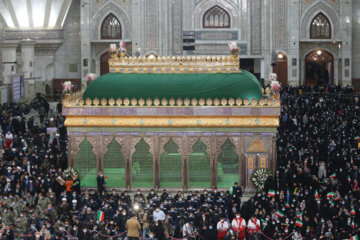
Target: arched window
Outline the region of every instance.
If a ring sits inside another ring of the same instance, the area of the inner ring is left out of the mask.
[[[316,15],[311,24],[310,29],[310,38],[313,39],[330,39],[331,37],[331,25],[328,19],[324,14],[320,13],[317,15]]]
[[[206,11],[203,17],[203,27],[206,28],[230,28],[230,15],[222,8],[216,5],[215,6]]]
[[[120,22],[113,14],[109,14],[104,20],[102,24],[101,31],[101,39],[121,39],[121,26]]]

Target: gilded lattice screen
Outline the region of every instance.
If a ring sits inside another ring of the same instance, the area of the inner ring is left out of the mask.
[[[79,146],[79,150],[76,155],[75,158],[75,166],[78,171],[80,175],[81,183],[82,186],[92,187],[96,187],[97,185],[96,183],[97,171],[96,156],[93,151],[93,147],[91,143],[85,138],[81,144]]]
[[[237,153],[236,152],[236,148],[234,144],[228,139],[227,139],[223,145],[221,147],[221,152],[218,156],[217,161],[217,187],[221,188],[225,188],[233,186],[234,182],[239,180],[239,157]]]
[[[199,138],[197,141],[192,147],[193,150],[189,157],[189,187],[192,188],[208,188],[211,186],[210,179],[211,172],[210,171],[210,159],[209,155],[206,151],[207,147]]]
[[[160,186],[163,187],[175,187],[179,188],[182,187],[182,159],[181,155],[178,151],[179,148],[175,142],[171,139],[164,145],[164,151],[161,155],[160,160]]]
[[[114,139],[111,139],[113,140],[108,144],[107,149],[107,151],[104,156],[104,176],[107,176],[108,180],[107,181],[107,187],[125,187],[125,158],[121,150],[122,146]]]
[[[153,187],[153,156],[150,151],[150,147],[148,143],[142,138],[141,139],[135,146],[135,151],[132,156],[132,187]]]
[[[165,188],[209,188],[215,186],[219,188],[229,188],[235,181],[243,185],[251,185],[249,179],[252,172],[259,167],[272,167],[277,165],[271,163],[275,158],[273,153],[275,144],[269,145],[267,141],[275,140],[275,138],[234,136],[219,135],[205,136],[200,134],[196,136],[159,136],[155,135],[131,136],[85,134],[70,138],[75,142],[70,148],[69,163],[79,171],[82,186],[95,187],[98,171],[103,171],[107,179],[107,187],[129,187],[134,188],[143,187],[152,188],[156,187]],[[270,151],[266,150],[269,146]]]

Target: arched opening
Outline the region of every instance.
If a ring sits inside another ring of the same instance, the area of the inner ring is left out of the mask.
[[[210,174],[210,158],[207,152],[206,151],[207,147],[199,138],[198,141],[192,146],[193,152],[190,154],[189,159],[189,187],[194,188],[208,188],[211,186],[210,179],[211,181]]]
[[[101,28],[101,39],[121,39],[122,35],[121,34],[121,26],[120,22],[117,17],[110,13],[103,21]]]
[[[103,75],[109,72],[109,66],[108,62],[109,58],[109,54],[110,53],[106,52],[102,54],[100,58],[100,75]]]
[[[125,158],[121,150],[122,146],[114,139],[112,139],[112,140],[107,146],[107,151],[104,156],[104,175],[108,177],[107,186],[108,187],[125,187],[125,175],[126,177],[125,168]]]
[[[278,52],[276,55],[276,64],[277,65],[273,66],[273,72],[277,74],[278,78],[278,80],[282,86],[284,86],[288,84],[288,59],[286,54],[282,52]]]
[[[230,28],[230,16],[226,10],[217,5],[214,6],[208,10],[207,10],[203,16],[203,28]]]
[[[306,55],[305,60],[305,84],[312,86],[318,85],[329,84],[334,82],[334,58],[332,54],[322,49],[316,49]]]
[[[320,13],[316,15],[312,21],[310,27],[310,38],[313,39],[330,39],[331,37],[331,26],[330,22],[326,16],[322,13]]]
[[[153,187],[154,183],[153,182],[153,156],[150,152],[150,147],[148,143],[142,138],[135,146],[135,151],[132,157],[132,187]]]
[[[217,160],[217,187],[220,188],[227,188],[227,187],[232,185],[234,181],[238,180],[239,178],[239,157],[237,153],[236,152],[236,148],[234,144],[228,139],[227,139],[221,147],[221,152]]]
[[[84,139],[82,143],[79,146],[79,150],[75,157],[76,164],[75,167],[78,170],[81,181],[81,186],[88,187],[95,187],[96,185],[97,168],[96,161],[96,156],[93,151],[93,147],[91,143],[86,139]]]
[[[160,186],[163,187],[175,187],[179,188],[182,187],[182,160],[181,155],[178,151],[178,146],[171,138],[164,146],[164,151],[161,155],[160,160]]]

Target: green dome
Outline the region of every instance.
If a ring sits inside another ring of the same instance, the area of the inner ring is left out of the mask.
[[[112,98],[116,99],[133,98],[137,99],[141,98],[145,99],[149,98],[153,99],[157,98],[161,100],[163,98],[169,99],[172,98],[176,99],[181,98],[197,99],[202,98],[220,99],[224,98],[228,99],[232,97],[235,99],[239,97],[242,99],[248,98],[250,100],[254,98],[259,100],[262,96],[262,91],[260,83],[254,75],[243,70],[238,73],[109,73],[102,76],[93,81],[87,88],[83,96],[84,99],[90,98],[107,99]]]

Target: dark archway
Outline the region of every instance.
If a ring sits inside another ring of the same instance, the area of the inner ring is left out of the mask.
[[[286,54],[282,52],[278,52],[276,55],[276,66],[273,66],[273,72],[277,74],[278,78],[278,80],[282,86],[284,86],[288,84],[288,59]]]
[[[106,52],[105,53],[101,55],[100,60],[100,75],[103,75],[109,72],[109,66],[108,62],[109,58],[109,54],[110,53]]]
[[[333,55],[325,50],[321,49],[316,49],[306,55],[305,60],[305,84],[308,85],[313,86],[334,83],[334,59]]]

